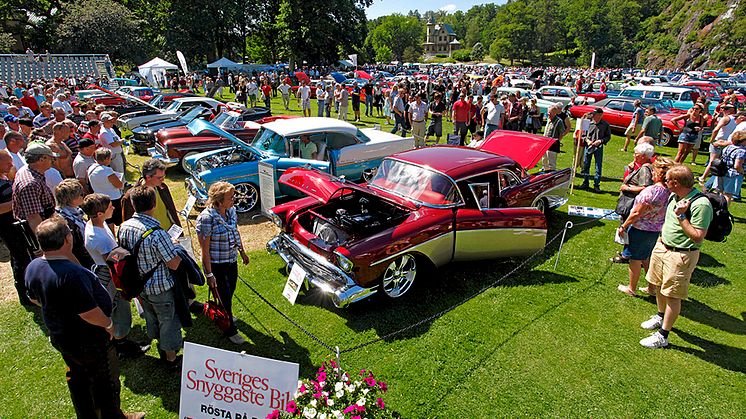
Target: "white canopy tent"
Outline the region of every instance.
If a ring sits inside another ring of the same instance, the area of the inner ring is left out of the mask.
[[[158,57],[157,57],[138,67],[140,75],[147,80],[150,84],[158,86],[163,86],[166,79],[165,76],[167,70],[178,70],[178,66],[170,63]]]
[[[223,57],[218,60],[214,62],[207,65],[207,68],[234,68],[239,67],[242,65],[224,57]]]

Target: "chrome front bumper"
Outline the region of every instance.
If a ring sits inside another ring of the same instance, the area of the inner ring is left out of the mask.
[[[323,257],[304,246],[285,233],[281,233],[267,243],[267,250],[271,253],[277,253],[285,262],[290,269],[297,262],[306,273],[306,279],[308,284],[320,289],[331,296],[332,301],[336,307],[341,308],[370,296],[376,292],[376,288],[363,288],[356,284],[349,275]]]
[[[204,207],[208,198],[206,191],[202,188],[194,178],[190,176],[185,179],[185,188],[190,196],[194,196],[196,199],[195,205],[199,207]]]
[[[166,155],[165,150],[163,150],[157,143],[155,147],[151,147],[147,149],[148,153],[151,157],[160,161],[166,165],[167,167],[171,167],[176,165],[179,163],[179,159],[174,158],[170,158]]]

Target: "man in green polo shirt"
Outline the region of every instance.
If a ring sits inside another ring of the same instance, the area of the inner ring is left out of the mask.
[[[660,118],[658,118],[656,114],[656,110],[655,106],[649,106],[645,111],[645,118],[642,124],[642,127],[639,132],[636,138],[636,143],[642,136],[649,136],[653,138],[657,144],[660,139],[663,131],[662,128],[663,124]]]
[[[317,145],[311,141],[308,135],[302,135],[300,145],[300,158],[307,160],[317,160],[318,149]]]
[[[645,322],[641,323],[641,327],[648,330],[660,329],[648,337],[641,340],[640,344],[649,348],[658,348],[668,346],[668,336],[680,312],[682,299],[687,298],[690,279],[700,256],[699,250],[713,216],[713,209],[707,197],[699,197],[692,199],[700,192],[694,188],[694,176],[689,168],[683,165],[674,165],[666,174],[666,185],[673,195],[668,205],[661,236],[652,253],[646,278],[649,284],[655,286],[658,312]]]

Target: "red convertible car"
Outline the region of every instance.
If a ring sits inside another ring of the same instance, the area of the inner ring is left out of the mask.
[[[572,117],[577,119],[599,107],[603,109],[603,119],[610,124],[612,131],[622,135],[631,122],[633,117],[635,98],[621,97],[615,97],[602,100],[592,104],[571,106],[570,111]],[[681,132],[681,127],[671,121],[671,119],[681,114],[679,110],[672,110],[665,101],[645,99],[641,99],[643,108],[650,106],[655,106],[656,110],[656,114],[661,120],[663,124],[663,133],[657,145],[661,146],[668,145],[675,145],[678,137]]]
[[[407,295],[424,266],[441,266],[451,262],[528,255],[545,246],[547,230],[546,210],[564,204],[571,169],[535,174],[528,173],[555,140],[535,135],[502,131],[491,135],[479,149],[445,146],[428,147],[395,154],[383,160],[369,184],[358,185],[323,172],[304,168],[288,169],[278,181],[308,196],[272,208],[270,216],[282,231],[266,245],[268,250],[279,254],[289,267],[299,266],[305,274],[305,282],[329,295],[336,307],[343,307],[378,292],[386,298],[394,299]],[[514,158],[496,153],[511,154]]]

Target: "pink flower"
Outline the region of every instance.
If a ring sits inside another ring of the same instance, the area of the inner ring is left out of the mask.
[[[327,375],[325,372],[319,372],[317,378],[319,382],[323,382],[326,381]]]
[[[358,405],[353,405],[349,406],[343,410],[343,413],[350,413],[355,411],[357,406]]]
[[[363,368],[360,372],[360,375],[365,375],[366,370],[364,369]]]
[[[280,414],[279,410],[274,410],[274,411],[267,415],[266,419],[279,419],[280,415]]]
[[[387,390],[387,384],[385,382],[381,381],[377,383],[379,387],[383,392],[386,392]]]
[[[371,387],[375,387],[376,386],[376,382],[374,378],[371,376],[372,377],[367,377],[362,380]]]
[[[322,395],[321,392],[316,392],[318,393],[313,394],[313,397],[317,399],[321,398]]]
[[[294,414],[298,412],[297,406],[295,402],[295,401],[290,400],[292,401],[289,401],[287,407],[286,406],[286,411],[289,413]]]
[[[298,390],[301,393],[305,393],[307,390],[306,386],[304,385],[306,384],[301,384],[301,385]]]
[[[325,366],[326,365],[322,364],[319,369],[319,370],[317,371],[322,372],[325,370]]]
[[[376,401],[377,406],[381,409],[384,409],[385,407],[385,405],[382,399],[383,398],[377,398]]]
[[[334,368],[338,367],[337,366],[336,362],[334,360],[330,360],[329,362],[331,367]]]
[[[361,416],[357,415],[353,416],[352,415],[351,419],[361,419]]]

